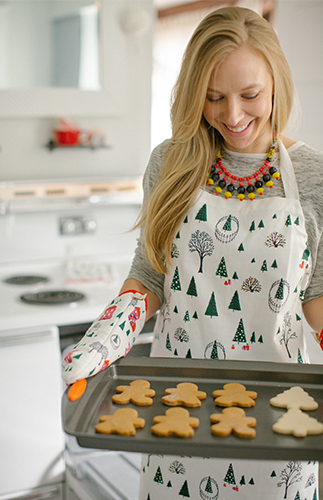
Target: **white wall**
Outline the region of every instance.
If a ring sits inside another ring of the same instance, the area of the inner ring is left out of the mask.
[[[94,150],[87,149],[56,149],[51,152],[45,146],[50,138],[55,121],[53,118],[0,118],[0,182],[11,181],[46,179],[87,178],[85,179],[120,177],[141,175],[146,167],[150,152],[151,90],[152,50],[152,35],[154,24],[154,17],[152,7],[152,0],[145,0],[140,3],[134,2],[133,6],[144,4],[145,9],[151,13],[151,22],[143,33],[138,34],[124,33],[126,79],[124,96],[122,104],[124,111],[121,116],[79,116],[74,119],[82,130],[102,129],[111,148]],[[110,47],[112,55],[117,52],[114,47]],[[116,23],[120,23],[120,19],[115,19]],[[109,78],[115,78],[112,73]],[[73,116],[66,117],[73,120]],[[17,101],[16,108],[20,105]]]
[[[301,140],[318,149],[323,151],[323,126],[322,122],[323,110],[323,58],[322,54],[323,48],[323,0],[276,0],[276,16],[277,32],[284,52],[290,65],[293,75],[295,85],[299,96],[301,108],[300,125],[296,131],[288,135],[297,140]]]

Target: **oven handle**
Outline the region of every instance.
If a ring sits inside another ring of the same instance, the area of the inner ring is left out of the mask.
[[[4,336],[0,336],[0,347],[19,344],[32,343],[38,342],[45,341],[56,335],[58,339],[58,328],[55,326],[50,326],[48,327],[43,327],[39,329],[34,328],[25,333],[24,333],[22,329],[19,333],[12,332],[12,334]]]
[[[60,493],[60,489],[59,487],[55,487],[48,490],[41,492],[28,494],[24,496],[20,496],[12,498],[11,500],[47,500],[55,498],[58,498]]]

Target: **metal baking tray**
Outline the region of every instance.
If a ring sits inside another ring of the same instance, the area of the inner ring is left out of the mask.
[[[270,398],[298,384],[319,403],[319,409],[306,413],[323,423],[323,367],[319,365],[270,363],[221,360],[206,360],[163,358],[129,357],[120,360],[88,381],[87,387],[81,398],[73,402],[68,400],[67,391],[63,394],[62,409],[64,430],[69,434],[76,436],[79,445],[83,447],[161,454],[171,454],[192,456],[261,459],[302,460],[312,460],[323,461],[323,434],[302,438],[277,434],[272,431],[272,426],[286,410],[272,407],[270,403]],[[232,435],[225,437],[218,437],[211,433],[210,415],[216,412],[221,413],[223,408],[216,406],[211,392],[229,382],[238,382],[244,384],[248,390],[255,390],[258,394],[255,406],[251,408],[245,408],[246,415],[257,418],[256,437],[252,439],[245,439]],[[150,430],[155,415],[164,415],[168,407],[161,402],[165,389],[186,381],[197,384],[199,389],[207,393],[207,398],[203,400],[200,408],[187,408],[192,416],[200,418],[200,424],[192,438],[166,437],[159,437],[152,434]],[[137,429],[136,435],[132,437],[98,434],[94,429],[101,415],[112,414],[117,408],[130,407],[137,409],[139,417],[145,418],[146,424],[144,429]],[[140,407],[132,404],[124,405],[113,404],[111,399],[117,385],[127,385],[135,379],[147,379],[156,393],[152,406]]]

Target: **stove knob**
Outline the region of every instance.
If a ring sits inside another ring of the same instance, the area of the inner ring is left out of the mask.
[[[97,227],[97,223],[95,219],[91,218],[84,218],[83,221],[83,228],[84,232],[91,233],[95,231]]]
[[[60,221],[60,233],[64,235],[71,235],[78,234],[83,231],[82,230],[82,226],[81,221],[77,218],[65,218]]]

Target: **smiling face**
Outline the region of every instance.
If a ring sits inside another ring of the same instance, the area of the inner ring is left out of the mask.
[[[273,80],[265,61],[263,57],[246,44],[233,51],[224,61],[213,69],[209,82],[204,109],[204,116],[208,123],[218,131],[223,137],[225,146],[232,151],[248,153],[267,153],[272,141],[272,133],[270,119],[272,110]]]

